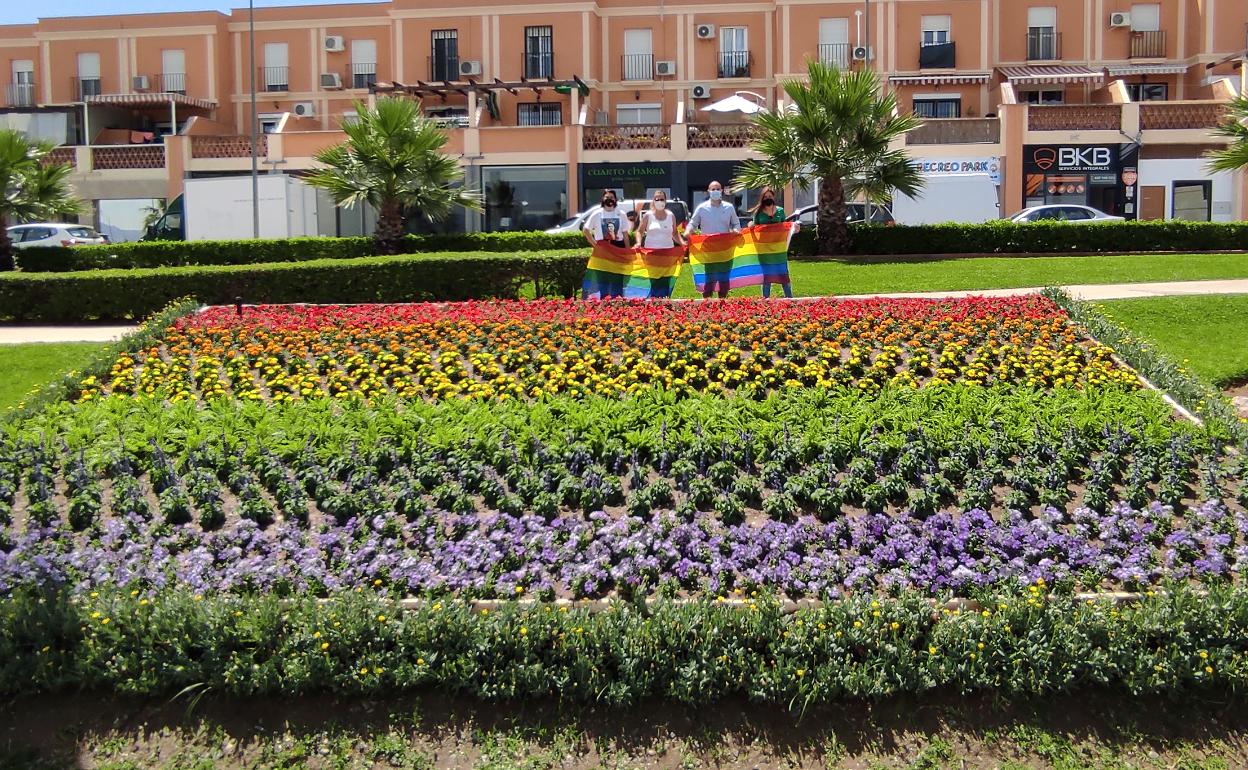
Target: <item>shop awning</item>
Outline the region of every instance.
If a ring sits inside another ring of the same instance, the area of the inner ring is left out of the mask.
[[[991,72],[964,72],[960,73],[941,74],[893,75],[889,77],[891,83],[898,85],[947,85],[970,84],[981,84],[989,81],[991,77]]]
[[[1099,82],[1104,80],[1103,70],[1077,66],[1047,65],[1004,67],[1000,68],[1001,74],[1013,84],[1054,84],[1058,83]]]
[[[1143,64],[1139,65],[1130,65],[1108,66],[1107,70],[1109,77],[1117,77],[1141,75],[1157,75],[1180,74],[1186,73],[1189,67],[1185,64]]]
[[[151,107],[155,108],[166,107],[172,103],[184,107],[189,107],[210,110],[217,106],[215,101],[198,98],[176,93],[137,93],[133,94],[106,94],[87,96],[85,101],[91,104],[105,104],[128,107]]]

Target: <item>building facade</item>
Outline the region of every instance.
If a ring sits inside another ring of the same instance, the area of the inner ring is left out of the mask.
[[[485,192],[485,212],[458,216],[447,227],[490,230],[546,228],[583,209],[608,188],[636,198],[659,188],[695,204],[711,179],[729,182],[737,163],[749,155],[745,117],[707,112],[702,107],[739,91],[773,109],[785,105],[784,80],[802,77],[807,59],[876,71],[901,104],[927,121],[905,141],[931,181],[931,203],[911,202],[919,220],[943,217],[941,185],[976,174],[994,189],[1000,216],[1037,203],[1084,203],[1132,218],[1248,219],[1248,190],[1243,175],[1209,175],[1202,156],[1219,142],[1211,134],[1232,95],[1245,92],[1248,2],[1225,0],[860,0],[777,0],[640,4],[611,0],[547,0],[526,5],[484,0],[465,5],[429,0],[391,0],[369,4],[313,5],[255,10],[253,47],[247,10],[60,18],[0,27],[0,78],[7,78],[1,123],[62,144],[56,156],[75,164],[74,182],[100,218],[112,200],[174,198],[187,177],[249,172],[251,92],[256,91],[262,171],[298,173],[311,167],[315,151],[343,140],[340,125],[379,93],[398,92],[420,100],[426,114],[442,119],[471,184]],[[324,230],[347,234],[369,229],[365,212],[324,215]],[[811,191],[789,190],[790,205],[813,199]]]

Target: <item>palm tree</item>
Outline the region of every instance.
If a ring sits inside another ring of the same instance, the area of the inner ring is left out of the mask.
[[[1230,102],[1228,120],[1215,129],[1215,133],[1233,140],[1228,148],[1209,153],[1211,171],[1234,171],[1241,168],[1248,168],[1248,95],[1242,95]]]
[[[924,182],[904,150],[890,150],[890,143],[922,124],[916,116],[899,114],[895,95],[881,93],[879,81],[873,71],[844,71],[817,61],[808,62],[808,81],[790,80],[781,83],[793,106],[778,112],[762,111],[753,116],[754,130],[751,147],[765,159],[745,161],[734,181],[738,188],[770,186],[778,190],[792,183],[807,190],[812,177],[819,179],[817,235],[819,249],[822,254],[843,254],[850,248],[846,200],[860,195],[879,203],[892,189],[913,197],[921,192]]]
[[[45,142],[33,142],[17,130],[0,130],[0,194],[0,239],[0,271],[12,271],[15,267],[12,245],[6,230],[11,224],[41,219],[56,219],[79,212],[82,207],[67,181],[72,169],[68,164],[44,163],[44,159],[53,150],[53,144]]]
[[[378,253],[398,253],[404,232],[404,221],[408,210],[417,210],[430,221],[443,221],[457,205],[476,210],[480,208],[480,197],[462,188],[463,173],[455,159],[442,151],[448,136],[437,124],[421,115],[416,104],[410,100],[388,97],[377,101],[375,109],[356,103],[357,120],[342,126],[348,141],[318,152],[315,159],[324,166],[306,178],[309,184],[326,190],[337,205],[350,208],[362,203],[371,204],[379,214],[375,235]]]

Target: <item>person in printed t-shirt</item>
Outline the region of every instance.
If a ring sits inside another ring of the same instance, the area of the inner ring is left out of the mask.
[[[591,247],[598,242],[605,242],[621,248],[628,248],[629,223],[618,207],[618,203],[615,193],[609,190],[603,193],[601,200],[601,208],[588,217],[583,233]],[[604,296],[622,297],[624,293],[625,275],[611,277]]]
[[[740,222],[734,205],[723,200],[723,187],[719,181],[712,181],[708,186],[708,199],[696,207],[691,217],[687,228],[687,232],[698,232],[703,235],[721,234],[740,231]],[[718,287],[718,297],[724,298],[728,295],[729,287],[727,279],[712,279],[708,274],[703,293],[703,298],[709,298]]]

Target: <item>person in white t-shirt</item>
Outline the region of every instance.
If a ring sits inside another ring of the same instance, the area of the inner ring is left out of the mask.
[[[615,193],[608,190],[602,196],[600,209],[594,212],[588,217],[583,233],[591,246],[598,242],[603,241],[622,248],[628,248],[629,224],[623,212],[618,209],[618,203]]]

